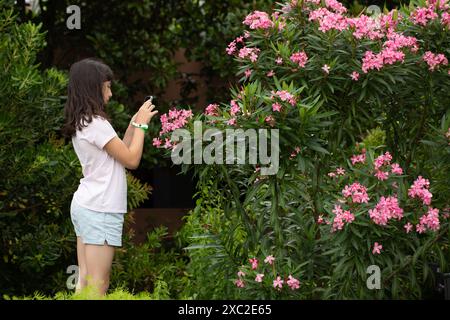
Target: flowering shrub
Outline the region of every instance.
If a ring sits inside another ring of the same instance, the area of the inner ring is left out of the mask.
[[[232,87],[229,103],[220,105],[212,100],[202,114],[193,115],[184,126],[191,133],[194,128],[193,121],[202,120],[202,133],[209,129],[279,129],[279,169],[275,175],[261,174],[262,163],[251,163],[247,152],[244,164],[197,164],[193,167],[200,179],[200,187],[213,179],[214,192],[220,194],[219,205],[223,212],[218,219],[228,229],[227,236],[205,229],[205,239],[220,239],[220,247],[234,264],[226,267],[228,273],[235,274],[236,268],[253,255],[259,257],[265,252],[273,252],[279,262],[279,271],[266,284],[280,277],[277,286],[294,270],[286,265],[297,266],[296,274],[302,274],[301,281],[309,285],[299,288],[303,297],[320,298],[420,297],[433,286],[429,263],[438,261],[442,269],[448,269],[448,222],[441,217],[442,210],[448,205],[448,190],[444,188],[445,162],[433,163],[423,140],[434,133],[450,103],[450,79],[448,61],[450,50],[448,15],[450,8],[447,1],[414,1],[411,6],[373,16],[362,13],[356,17],[350,16],[344,6],[335,0],[301,0],[282,3],[273,13],[251,12],[242,23],[248,28],[224,49],[224,53],[234,58],[239,65],[240,82]],[[371,292],[366,285],[366,268],[377,264],[382,270],[382,288]],[[247,282],[240,277],[239,288],[254,298],[253,288],[259,281]],[[375,132],[364,139],[367,150],[352,153],[355,143],[365,137],[368,132]],[[160,147],[174,145],[165,131],[156,142]],[[283,296],[300,297],[296,291],[285,290]],[[375,156],[374,151],[380,146],[389,151]],[[246,240],[233,243],[237,233]],[[236,277],[229,280],[236,290]],[[341,165],[331,172],[330,167],[337,163]],[[433,193],[434,186],[439,186],[439,193]],[[273,291],[262,291],[270,297]],[[377,134],[384,138],[377,142]]]

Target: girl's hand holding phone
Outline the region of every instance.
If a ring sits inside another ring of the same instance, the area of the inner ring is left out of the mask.
[[[156,110],[152,111],[155,107],[155,105],[153,105],[151,100],[146,100],[140,108],[138,112],[133,116],[134,121],[140,124],[148,124],[151,120],[154,115],[159,112]]]

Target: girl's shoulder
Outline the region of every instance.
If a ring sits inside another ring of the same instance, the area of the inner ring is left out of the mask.
[[[91,123],[88,124],[92,127],[96,127],[101,126],[101,127],[106,126],[111,126],[110,120],[101,115],[94,115],[93,114]]]
[[[98,114],[92,116],[92,121],[105,121],[109,122],[108,119],[107,120],[104,116],[100,115],[96,115]]]
[[[92,115],[92,116],[89,122],[89,119],[82,120],[82,126],[81,128],[77,128],[77,133],[87,134],[92,130],[96,131],[96,128],[101,127],[110,127],[111,125],[109,121],[104,117],[100,115]]]

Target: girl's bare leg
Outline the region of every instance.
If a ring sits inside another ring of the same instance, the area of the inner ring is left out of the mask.
[[[82,241],[81,237],[77,237],[77,249],[78,271],[78,279],[75,292],[78,293],[87,285],[86,277],[87,273],[87,269],[85,253],[85,245]]]
[[[109,285],[109,280],[111,268],[115,250],[114,246],[109,246],[105,241],[105,245],[95,245],[85,244],[85,253],[87,269],[88,270],[87,277],[87,284],[94,287],[97,287],[100,295],[105,295],[108,289]]]

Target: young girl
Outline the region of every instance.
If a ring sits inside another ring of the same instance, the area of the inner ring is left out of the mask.
[[[110,272],[115,248],[122,246],[122,234],[124,215],[127,211],[127,185],[125,168],[136,169],[141,161],[146,126],[157,112],[149,99],[133,117],[123,138],[121,140],[110,123],[105,107],[112,95],[111,91],[112,71],[108,66],[96,59],[85,59],[73,64],[70,69],[67,101],[65,107],[65,123],[63,131],[66,136],[71,137],[74,149],[82,166],[83,177],[76,192],[74,193],[71,205],[71,217],[77,238],[77,255],[79,270],[79,275],[76,291],[78,292],[87,285],[92,285],[98,288],[100,294],[104,295],[108,289]]]

